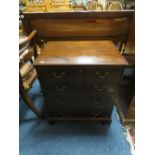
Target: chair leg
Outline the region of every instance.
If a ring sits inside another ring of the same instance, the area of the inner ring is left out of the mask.
[[[27,93],[22,91],[21,93],[20,91],[20,94],[24,101],[27,105],[39,118],[43,118],[43,116],[40,111],[38,111],[31,100],[27,94]]]

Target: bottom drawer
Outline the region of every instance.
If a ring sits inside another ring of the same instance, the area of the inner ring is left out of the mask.
[[[109,107],[100,108],[96,108],[95,110],[95,108],[91,109],[90,108],[86,109],[87,108],[83,109],[72,109],[58,108],[52,109],[54,108],[50,109],[49,107],[48,112],[48,117],[111,117],[111,116],[113,110],[113,106],[109,106]]]

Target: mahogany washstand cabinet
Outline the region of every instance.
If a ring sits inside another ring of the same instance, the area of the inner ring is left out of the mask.
[[[94,41],[51,41],[46,43],[44,47],[40,56],[39,55],[34,64],[36,68],[37,72],[44,98],[46,112],[46,117],[48,121],[55,120],[97,120],[106,123],[111,124],[111,116],[114,105],[115,100],[115,96],[118,94],[121,77],[123,70],[128,64],[124,58],[119,52],[115,46],[112,41],[106,41],[96,40]]]

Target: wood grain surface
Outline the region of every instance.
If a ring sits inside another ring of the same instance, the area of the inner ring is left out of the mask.
[[[47,43],[43,49],[42,53],[37,59],[35,62],[35,65],[122,65],[120,66],[128,65],[127,61],[124,58],[119,52],[115,46],[112,42],[113,41],[50,41],[52,42],[47,42]]]
[[[43,20],[45,19],[38,19],[32,20],[30,21],[32,29],[36,29],[38,31],[37,36],[40,37],[47,37],[47,38],[52,36],[53,37],[70,37],[75,36],[73,37],[86,36],[103,36],[101,37],[110,36],[124,36],[128,34],[130,23],[128,20],[128,18],[114,18],[94,19],[84,19],[80,18],[82,19],[49,19]]]

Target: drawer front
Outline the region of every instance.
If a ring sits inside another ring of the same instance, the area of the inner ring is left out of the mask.
[[[58,94],[66,93],[70,93],[74,92],[77,86],[78,85],[74,83],[64,82],[51,82],[50,80],[46,80],[46,88],[45,92],[48,93],[53,93],[51,94],[55,93],[54,94],[60,93]]]
[[[81,94],[72,95],[74,94],[67,95],[63,94],[64,95],[59,94],[61,95],[54,95],[52,96],[48,95],[45,97],[45,101],[50,109],[50,107],[66,107],[70,108],[75,107],[79,108],[80,107],[92,108],[103,107],[112,107],[114,103],[114,95],[110,95],[94,96],[92,94],[92,96]]]
[[[59,94],[57,93],[61,94],[66,93],[64,94],[70,93],[74,94],[75,93],[83,92],[87,92],[89,87],[88,86],[86,82],[62,82],[64,81],[56,82],[58,81],[54,82],[50,80],[46,80],[46,82],[44,82],[45,91],[48,95],[50,93]]]
[[[45,101],[47,104],[49,109],[50,107],[54,108],[52,107],[58,107],[58,108],[62,107],[66,107],[70,108],[75,107],[82,107],[88,105],[88,103],[86,99],[86,97],[78,95],[68,94],[54,94],[53,96],[47,95],[45,97]]]
[[[101,81],[106,80],[104,81],[111,80],[119,81],[122,71],[122,69],[118,67],[119,68],[109,67],[100,66],[98,67],[76,67],[78,66],[72,67],[71,66],[65,67],[50,67],[45,66],[37,68],[37,71],[39,78],[46,79],[48,79],[52,81],[70,81],[71,80],[76,81],[74,80],[83,81],[83,80],[90,81]]]
[[[82,93],[86,94],[97,93],[103,94],[105,93],[114,94],[118,93],[118,89],[119,83],[115,81],[111,81],[95,82],[63,82],[54,82],[50,80],[45,80],[47,81],[42,81],[42,86],[45,93],[43,94],[54,94],[73,93],[71,94]]]
[[[88,91],[91,93],[95,93],[95,94],[97,93],[102,94],[106,93],[110,94],[114,94],[118,93],[118,91],[119,83],[114,81],[106,81],[102,82],[90,82],[88,85]]]
[[[48,108],[59,107],[68,107],[78,105],[78,100],[75,99],[72,95],[68,96],[65,94],[61,95],[63,94],[57,95],[54,94],[52,97],[48,95],[45,97],[45,102],[47,102]]]
[[[103,107],[105,108],[93,109],[68,109],[64,108],[66,109],[61,108],[49,109],[48,110],[48,117],[111,117],[112,112],[113,108],[114,107],[105,107],[107,108]]]
[[[93,68],[89,70],[89,80],[103,81],[103,80],[107,81],[108,80],[112,80],[119,81],[122,71],[122,68],[105,67],[95,67],[97,68]]]
[[[93,96],[88,97],[88,104],[94,107],[103,107],[101,106],[105,107],[103,106],[107,107],[105,106],[112,107],[114,105],[114,101],[115,95],[107,95],[95,96],[91,95]]]
[[[43,66],[38,68],[37,69],[38,75],[40,79],[44,79],[48,80],[46,79],[53,81],[67,81],[80,79],[82,77],[81,74],[81,69],[76,67],[51,67]]]

